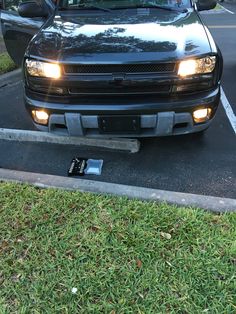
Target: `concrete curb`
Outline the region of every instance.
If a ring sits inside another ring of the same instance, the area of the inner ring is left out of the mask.
[[[133,199],[147,200],[152,201],[165,202],[182,206],[192,206],[216,212],[236,212],[236,199],[224,198],[176,192],[153,189],[103,182],[95,181],[84,179],[71,178],[27,172],[4,169],[0,169],[0,181],[11,181],[15,182],[28,183],[41,188],[58,188],[68,190],[78,190],[84,192],[90,192],[98,194],[106,194],[120,196],[124,196]]]
[[[32,142],[49,143],[65,145],[72,145],[87,146],[103,148],[115,150],[126,151],[133,153],[137,153],[140,148],[140,143],[137,139],[119,138],[100,138],[80,137],[76,137],[60,135],[56,135],[48,132],[33,131],[29,130],[11,129],[0,128],[0,139],[3,140],[17,141],[26,142]]]
[[[215,9],[207,11],[203,11],[202,10],[201,15],[209,15],[222,14],[228,11],[226,11],[226,10],[222,8],[222,9],[213,10]]]
[[[9,84],[12,84],[21,80],[22,78],[22,70],[21,68],[10,72],[6,73],[2,75],[0,75],[0,88],[1,88]]]

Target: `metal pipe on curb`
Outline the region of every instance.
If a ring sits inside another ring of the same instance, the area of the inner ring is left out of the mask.
[[[89,146],[94,147],[105,148],[115,150],[128,151],[132,153],[137,153],[140,148],[140,143],[137,139],[115,138],[108,139],[100,138],[74,137],[68,136],[56,135],[46,132],[26,130],[12,129],[0,128],[0,140],[20,141],[25,142],[33,142],[48,143],[66,145],[72,145]]]
[[[219,213],[222,212],[236,212],[236,199],[224,198],[209,196],[184,193],[168,191],[132,186],[111,183],[75,178],[71,178],[59,176],[34,173],[4,169],[0,169],[0,181],[27,183],[42,188],[57,188],[67,190],[77,190],[83,192],[89,192],[98,194],[102,194],[120,196],[124,196],[132,199],[136,199],[152,201],[165,202],[180,206],[200,208]]]

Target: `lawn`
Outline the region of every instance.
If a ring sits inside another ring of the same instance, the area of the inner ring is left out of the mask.
[[[217,215],[198,209],[183,208],[150,202],[133,201],[122,198],[95,195],[83,193],[50,189],[45,190],[23,185],[0,183],[0,313],[135,313],[236,313],[235,298],[236,280],[236,213]]]
[[[1,53],[0,56],[0,75],[4,73],[9,72],[15,69],[16,67],[16,66],[12,60],[7,53]]]

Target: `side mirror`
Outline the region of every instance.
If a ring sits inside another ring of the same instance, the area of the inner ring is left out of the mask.
[[[214,9],[217,3],[217,1],[215,0],[198,0],[198,2],[196,3],[198,11],[209,10]]]
[[[50,14],[45,6],[42,6],[33,1],[28,1],[30,2],[23,2],[19,4],[18,8],[18,12],[21,17],[31,18],[38,17],[46,17]]]

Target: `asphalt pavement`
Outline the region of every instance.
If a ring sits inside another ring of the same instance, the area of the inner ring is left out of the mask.
[[[228,3],[228,2],[222,4],[226,9],[230,11],[223,14],[203,14],[202,16],[204,21],[208,26],[217,44],[221,50],[223,55],[224,61],[224,70],[222,82],[223,87],[229,101],[236,116],[236,2]]]
[[[236,198],[236,148],[235,133],[225,112],[223,106],[220,106],[212,125],[201,139],[194,135],[141,140],[141,149],[139,153],[133,154],[97,149],[92,149],[72,146],[32,143],[23,143],[0,141],[0,167],[11,169],[63,176],[67,176],[67,171],[72,157],[79,156],[105,160],[101,176],[83,176],[84,180],[88,179],[102,182],[108,182],[166,190],[216,196]],[[223,87],[227,97],[236,114],[236,90],[235,86],[236,74],[236,61],[235,57],[236,45],[235,34],[236,28],[230,26],[236,25],[236,15],[227,12],[223,14],[204,14],[203,19],[210,25],[210,29],[223,54],[225,65],[223,80]],[[0,127],[8,128],[33,129],[32,123],[25,110],[22,99],[23,94],[21,82],[0,88],[0,106],[1,110],[0,121]],[[229,28],[220,27],[228,24]],[[236,11],[236,5],[232,5],[234,10]]]

